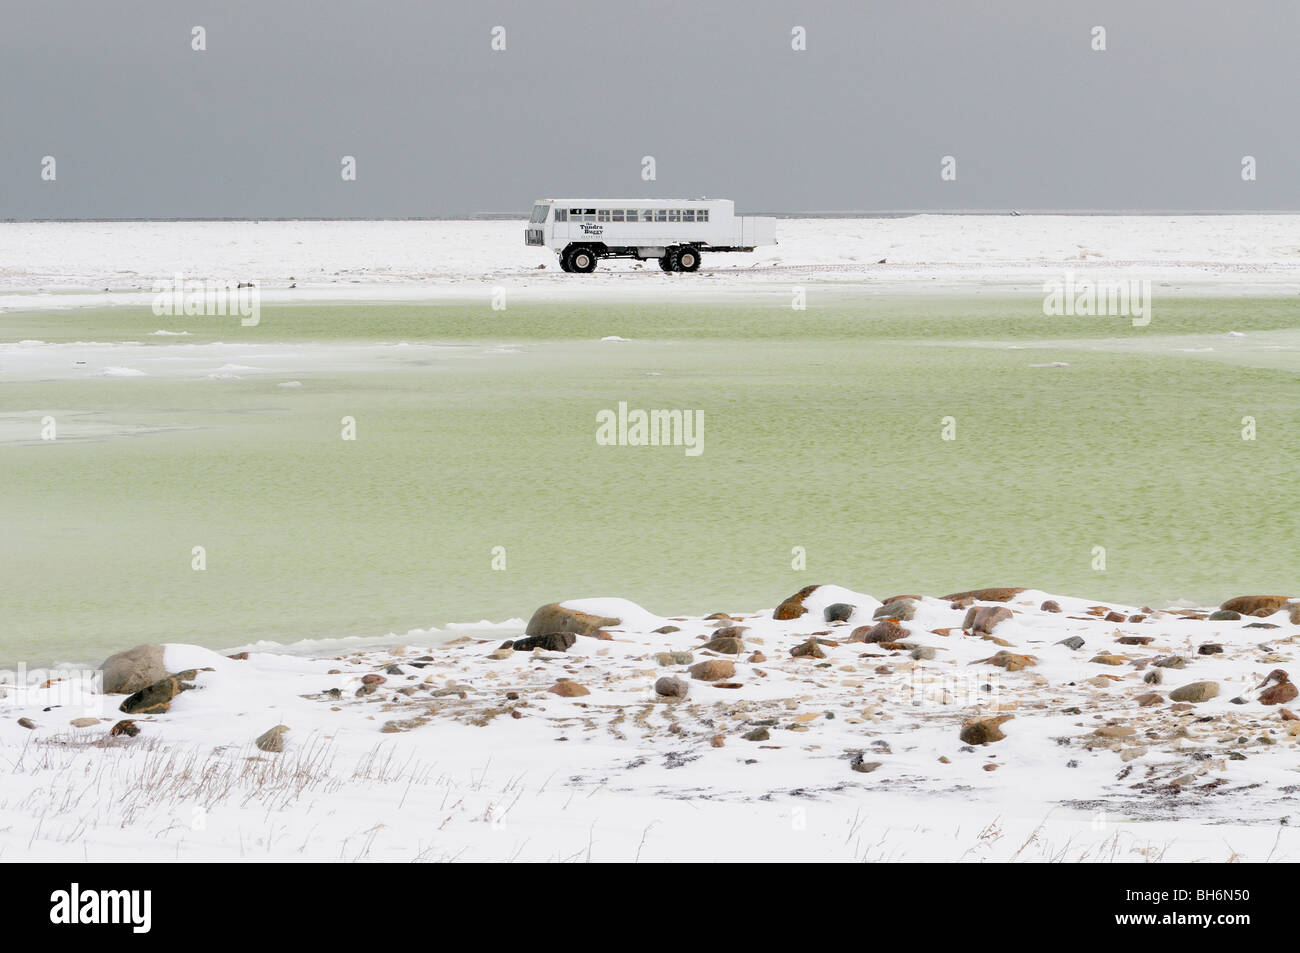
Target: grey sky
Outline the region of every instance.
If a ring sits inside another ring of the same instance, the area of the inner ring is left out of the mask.
[[[526,211],[531,199],[545,195],[729,197],[743,210],[776,212],[909,209],[1300,210],[1300,5],[1291,0],[1120,2],[849,0],[658,0],[648,3],[541,0],[323,2],[319,0],[138,0],[109,4],[99,0],[4,1],[0,31],[0,218],[301,217],[425,217]],[[941,156],[957,158],[957,181],[940,181]],[[641,156],[657,158],[657,182],[641,181]],[[1258,181],[1242,182],[1242,156],[1257,158]],[[1090,30],[1105,26],[1108,51],[1092,52]],[[341,157],[357,158],[357,181],[341,180]],[[506,27],[506,52],[489,49],[494,25]],[[807,51],[790,49],[795,24],[807,28]],[[207,51],[189,48],[194,25],[206,28]],[[45,155],[57,159],[57,181],[40,180]]]

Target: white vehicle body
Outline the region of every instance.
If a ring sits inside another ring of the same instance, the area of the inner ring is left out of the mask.
[[[591,272],[599,258],[621,257],[642,260],[657,259],[664,271],[697,271],[702,251],[753,251],[757,246],[776,244],[774,217],[735,216],[732,200],[620,199],[544,199],[536,202],[525,230],[525,244],[550,248],[558,254],[564,271]]]

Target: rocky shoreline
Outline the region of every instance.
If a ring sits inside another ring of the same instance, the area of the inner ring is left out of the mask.
[[[15,703],[0,741],[9,749],[55,749],[129,770],[142,751],[193,749],[216,763],[274,773],[325,748],[363,760],[379,749],[435,764],[487,764],[534,778],[544,770],[622,820],[619,829],[673,801],[712,813],[723,802],[764,810],[775,803],[844,823],[851,810],[871,818],[861,831],[963,819],[973,836],[977,818],[1012,817],[1017,824],[1057,812],[1101,836],[1171,822],[1195,845],[1216,838],[1207,831],[1229,824],[1250,844],[1281,839],[1299,789],[1300,718],[1289,707],[1299,694],[1288,673],[1300,633],[1300,601],[1282,596],[1238,596],[1217,608],[1164,610],[1108,605],[1016,588],[979,589],[936,597],[906,593],[881,600],[836,585],[808,586],[764,612],[661,617],[622,599],[581,599],[542,606],[517,638],[350,652],[312,660],[248,652],[232,658],[187,645],[140,646],[105,660],[98,713],[42,704],[70,686],[53,683]],[[558,821],[542,796],[487,808],[488,831],[510,819],[543,832]],[[228,805],[198,786],[183,801],[218,814]],[[467,826],[462,836],[472,853],[494,842]],[[694,859],[729,857],[727,845],[711,845]],[[303,809],[295,797],[282,801],[281,813]],[[221,853],[218,836],[205,847]]]

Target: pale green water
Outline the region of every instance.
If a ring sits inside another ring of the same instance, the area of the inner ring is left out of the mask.
[[[0,341],[141,341],[161,350],[215,341],[260,343],[428,342],[454,348],[321,352],[319,366],[212,382],[199,373],[228,361],[271,369],[289,366],[273,349],[200,362],[182,376],[17,380],[0,352],[0,661],[97,660],[109,651],[149,640],[190,641],[219,648],[255,641],[378,635],[453,621],[526,617],[541,602],[590,595],[622,595],[661,613],[759,609],[811,582],[834,582],[883,596],[1001,584],[1150,604],[1180,599],[1215,602],[1239,592],[1299,592],[1300,299],[1160,300],[1150,327],[1134,329],[1126,318],[1043,318],[1039,300],[841,297],[806,312],[791,312],[785,298],[695,305],[514,304],[503,314],[477,304],[265,307],[261,326],[244,330],[225,318],[157,319],[147,309],[0,315]],[[595,414],[618,405],[704,410],[704,454],[690,458],[679,448],[597,446]],[[59,421],[59,440],[38,439],[44,414]],[[340,417],[356,417],[358,440],[340,440]],[[207,571],[191,570],[192,546],[207,547]],[[940,440],[942,417],[957,418],[957,441]],[[1241,417],[1257,418],[1258,439],[1241,440]],[[1107,571],[1092,570],[1092,546],[1106,546]],[[807,548],[807,571],[791,570],[793,546]],[[492,547],[505,546],[507,570],[492,570]],[[149,337],[159,327],[191,330],[187,338]],[[520,353],[489,353],[504,342]]]

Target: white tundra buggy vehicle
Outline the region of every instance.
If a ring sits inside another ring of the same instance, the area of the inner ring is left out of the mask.
[[[776,244],[774,217],[736,217],[732,200],[543,199],[535,204],[525,231],[525,244],[550,248],[558,253],[561,267],[565,272],[588,273],[594,271],[599,258],[657,259],[663,271],[695,272],[700,266],[702,251],[725,252],[750,252],[760,245]]]

